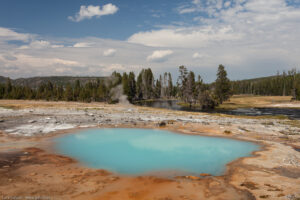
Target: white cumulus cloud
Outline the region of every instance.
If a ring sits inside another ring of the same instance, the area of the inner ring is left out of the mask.
[[[115,55],[116,53],[116,49],[115,49],[109,48],[111,49],[108,49],[103,52],[103,56],[107,57],[111,57]]]
[[[195,52],[192,57],[196,59],[201,58],[203,58],[205,56],[197,52]]]
[[[53,48],[61,48],[65,46],[63,45],[56,44],[52,44],[48,41],[44,40],[35,40],[31,42],[27,45],[23,45],[18,48],[21,49],[36,49]]]
[[[73,47],[78,48],[84,48],[91,47],[92,44],[91,43],[83,42],[77,42],[79,43],[75,43],[73,46]]]
[[[157,51],[153,51],[152,54],[147,57],[148,62],[149,61],[156,62],[161,62],[165,61],[168,57],[169,56],[174,53],[173,52],[172,50],[155,50]]]
[[[20,33],[16,32],[13,30],[8,28],[0,27],[0,41],[2,40],[7,41],[11,40],[28,41],[31,37],[32,39],[33,35],[24,33]]]
[[[100,17],[106,15],[110,15],[115,13],[118,11],[118,7],[110,3],[101,7],[99,6],[95,6],[91,5],[87,6],[83,5],[81,6],[79,12],[74,15],[76,16],[69,16],[68,18],[73,21],[77,22],[81,21],[85,19],[90,19],[93,17]]]

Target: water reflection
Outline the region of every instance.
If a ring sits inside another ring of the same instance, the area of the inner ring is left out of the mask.
[[[142,106],[152,107],[157,108],[164,108],[174,110],[200,112],[218,113],[234,115],[255,116],[265,116],[269,115],[272,116],[281,115],[286,116],[291,119],[300,119],[300,109],[290,108],[241,108],[229,110],[209,110],[203,111],[196,107],[188,107],[182,106],[178,104],[178,100],[157,100],[153,101],[144,101],[138,102],[135,104]]]

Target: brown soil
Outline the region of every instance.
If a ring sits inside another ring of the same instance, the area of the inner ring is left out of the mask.
[[[48,198],[53,199],[105,199],[109,200],[114,199],[129,199],[133,200],[144,199],[157,199],[161,200],[180,199],[255,199],[248,191],[236,189],[234,186],[229,185],[223,177],[208,177],[204,178],[182,177],[178,177],[174,179],[168,179],[151,176],[129,177],[115,175],[103,170],[90,169],[77,166],[76,161],[64,156],[54,154],[50,154],[38,148],[27,148],[21,151],[0,153],[0,195],[3,197],[23,197],[27,196]]]

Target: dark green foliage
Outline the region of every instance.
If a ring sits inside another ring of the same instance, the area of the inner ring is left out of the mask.
[[[217,101],[214,95],[211,91],[207,90],[204,90],[198,97],[199,102],[201,107],[201,109],[205,110],[208,109],[212,109],[216,106],[218,105],[217,102]]]
[[[136,85],[135,76],[134,72],[130,72],[128,78],[129,91],[127,97],[128,95],[128,100],[131,102],[133,102],[134,98],[135,100],[136,92]]]
[[[124,72],[122,78],[123,93],[124,94],[127,96],[129,95],[130,88],[129,87],[128,76],[126,72]]]
[[[154,77],[151,69],[149,68],[147,69],[143,69],[139,74],[137,80],[137,98],[140,99],[148,99],[155,98],[154,85]]]
[[[73,94],[73,89],[70,84],[67,84],[64,95],[64,100],[67,101],[72,101],[74,99]]]
[[[122,82],[123,94],[126,95],[129,102],[133,102],[134,99],[136,94],[136,85],[135,76],[133,72],[130,72],[128,76],[126,72],[124,72],[122,78]]]
[[[160,98],[161,96],[161,88],[162,90],[161,85],[162,77],[161,76],[159,77],[161,78],[156,80],[155,89],[155,96],[156,98]]]
[[[190,105],[193,103],[195,103],[195,85],[196,87],[195,82],[195,77],[194,72],[190,71],[188,74],[187,78],[186,87],[185,91],[182,92],[185,94],[186,100]]]
[[[198,77],[197,81],[195,81],[195,76],[194,72],[190,71],[188,72],[187,68],[184,66],[180,66],[179,69],[179,74],[180,74],[177,82],[177,86],[175,89],[177,94],[180,98],[180,99],[192,106],[192,104],[199,104],[202,109],[213,109],[218,103],[214,95],[208,85],[203,84],[203,82],[200,75]]]
[[[215,82],[215,94],[217,98],[217,99],[221,104],[225,101],[229,99],[232,93],[231,90],[231,85],[230,81],[227,77],[227,73],[223,65],[219,65],[218,71],[217,74],[217,78]]]
[[[239,81],[234,81],[230,82],[232,83],[233,94],[250,94],[254,95],[281,96],[287,96],[285,95],[291,96],[296,100],[300,100],[300,73],[297,73],[295,69],[288,71],[288,73],[284,72],[281,74],[277,73],[277,75],[275,76],[268,77],[256,79],[243,80]]]

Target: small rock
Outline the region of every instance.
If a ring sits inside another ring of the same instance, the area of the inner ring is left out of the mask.
[[[242,183],[241,186],[243,186],[251,190],[255,190],[258,189],[257,184],[253,182],[250,181],[246,181]]]
[[[30,176],[34,176],[38,174],[35,172],[34,172],[30,174]]]
[[[165,127],[166,126],[166,122],[163,121],[159,123],[158,126],[161,127]]]
[[[108,180],[113,181],[115,181],[119,179],[119,177],[112,177]]]
[[[185,178],[193,180],[197,180],[202,179],[200,177],[194,176],[186,176]]]
[[[220,185],[220,183],[216,181],[213,181],[209,183],[209,188],[215,187]]]
[[[0,119],[0,123],[3,122],[5,121],[2,119]]]
[[[4,165],[3,168],[9,168],[11,166],[7,165]]]
[[[37,121],[35,120],[29,120],[28,123],[35,123]]]
[[[211,176],[211,174],[205,173],[201,173],[200,176],[204,177]]]

